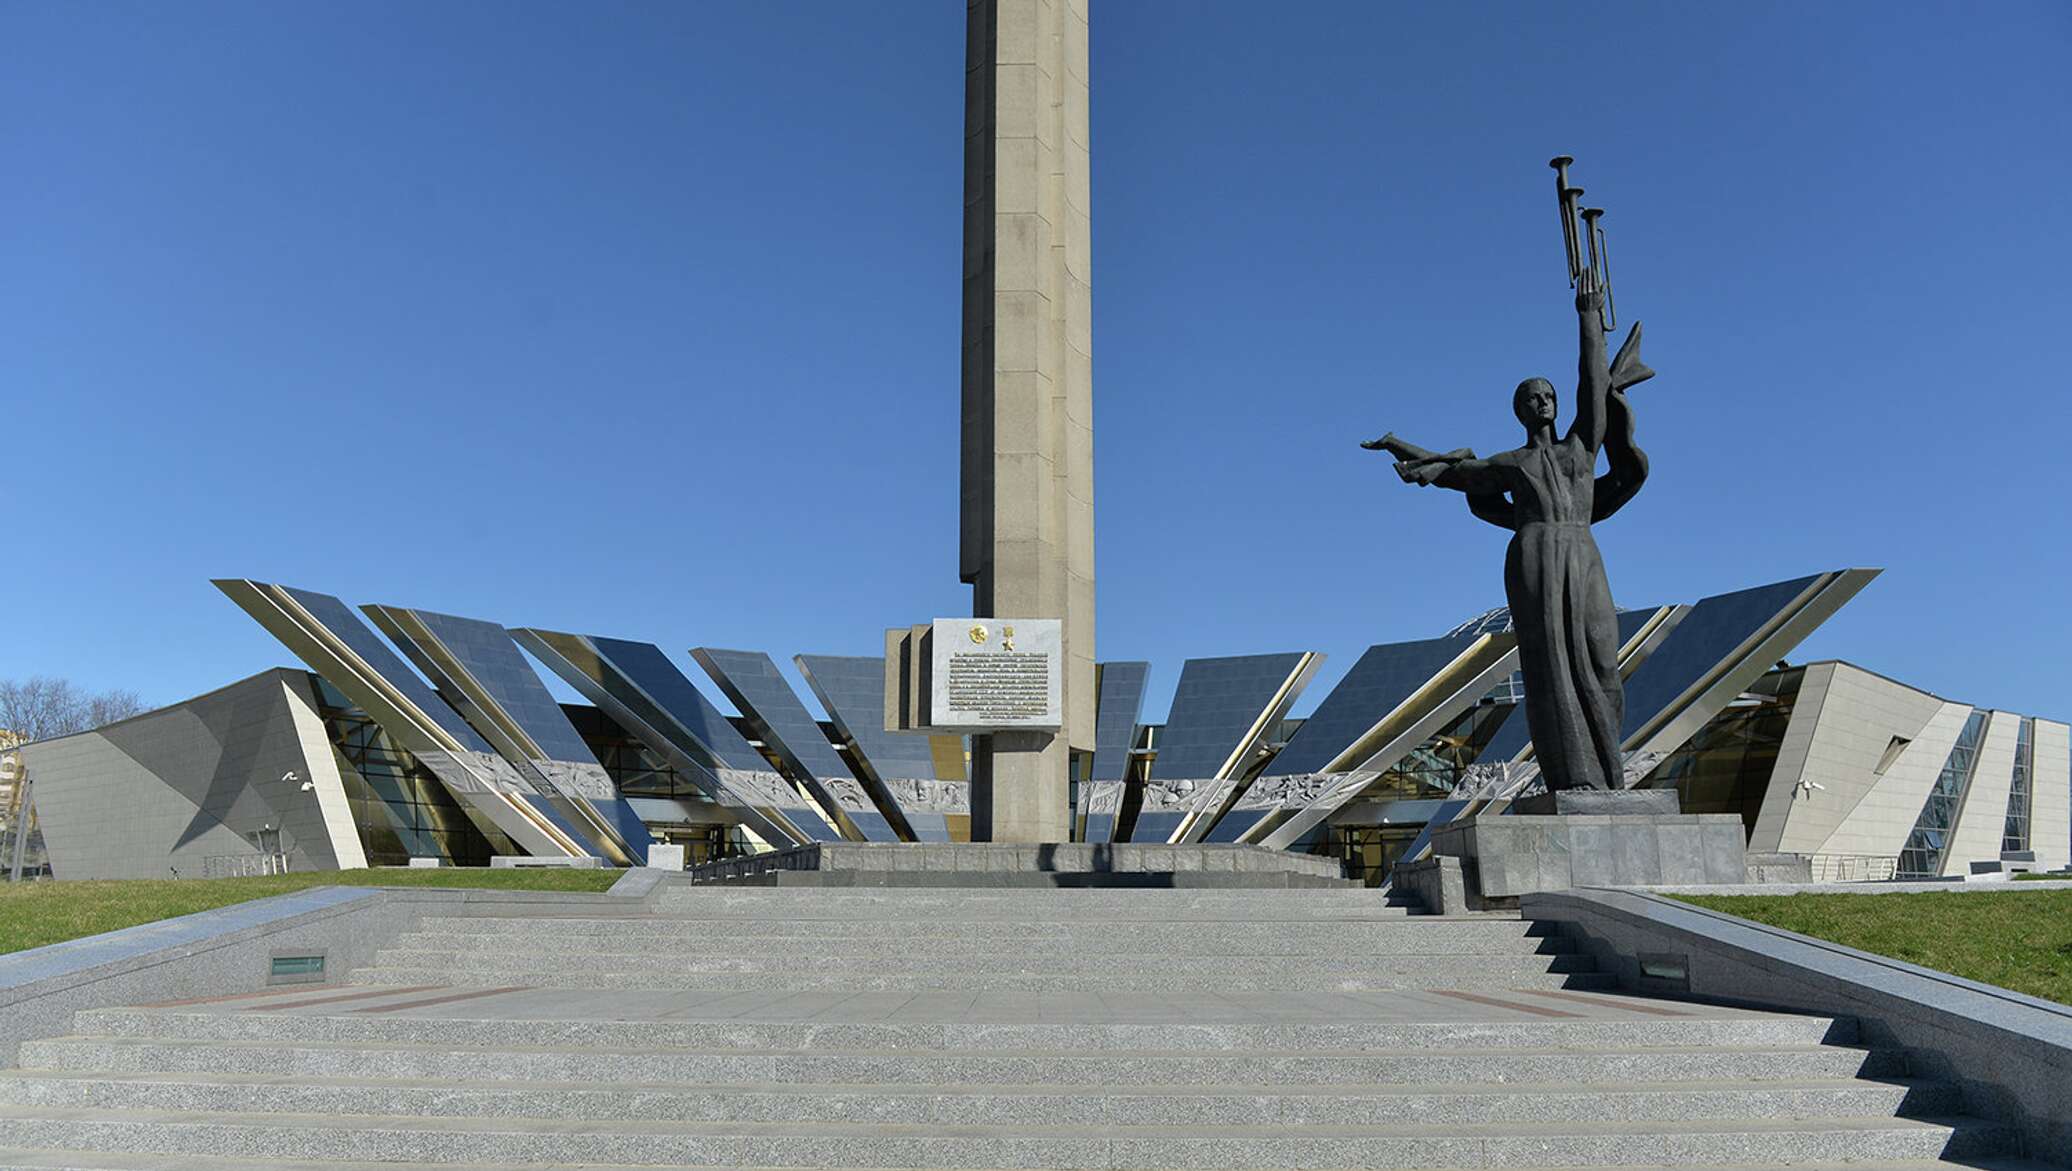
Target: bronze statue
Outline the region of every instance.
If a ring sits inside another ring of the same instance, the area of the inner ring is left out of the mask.
[[[1556,390],[1545,378],[1528,378],[1513,391],[1513,410],[1528,434],[1524,446],[1483,459],[1465,448],[1438,455],[1390,435],[1361,446],[1394,454],[1404,481],[1462,491],[1474,516],[1514,532],[1505,557],[1505,590],[1524,674],[1526,715],[1538,765],[1549,790],[1619,788],[1623,781],[1623,693],[1619,671],[1617,618],[1603,565],[1589,525],[1615,513],[1637,492],[1648,474],[1647,457],[1633,441],[1633,416],[1624,390],[1654,375],[1639,359],[1640,326],[1634,325],[1614,362],[1606,362],[1609,281],[1598,209],[1576,210],[1581,191],[1566,182],[1567,157],[1554,160],[1579,318],[1580,350],[1576,416],[1566,435],[1556,437]],[[1595,474],[1600,451],[1605,455],[1607,474]]]

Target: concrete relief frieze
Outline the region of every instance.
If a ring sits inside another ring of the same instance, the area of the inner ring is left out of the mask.
[[[778,773],[765,770],[719,769],[718,775],[722,783],[745,799],[744,803],[753,807],[776,808],[792,808],[800,805],[800,799]]]
[[[875,812],[875,806],[859,782],[846,776],[822,780],[823,787],[841,809],[850,812]]]
[[[915,778],[891,778],[884,783],[894,799],[905,811],[951,814],[968,814],[970,810],[969,782]]]
[[[534,760],[530,763],[562,794],[592,801],[610,801],[617,797],[617,790],[603,766],[593,763],[546,760]]]
[[[1262,777],[1255,781],[1235,806],[1241,809],[1294,809],[1343,802],[1364,789],[1382,774],[1370,771],[1357,771],[1348,773],[1309,773]]]
[[[1112,815],[1120,812],[1125,794],[1126,786],[1122,781],[1088,782],[1085,787],[1089,793],[1086,802],[1086,812],[1095,815]]]

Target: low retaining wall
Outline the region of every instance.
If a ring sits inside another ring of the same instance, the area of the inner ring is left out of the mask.
[[[1638,891],[1581,889],[1523,896],[1520,912],[1529,920],[1558,922],[1631,991],[1717,1002],[1857,1018],[1865,1043],[1911,1049],[1924,1074],[1963,1085],[1971,1111],[2013,1124],[2022,1131],[2029,1157],[2072,1164],[2072,1008]],[[2032,885],[2023,882],[1973,893],[1981,899]],[[1742,894],[1750,888],[1713,888],[1706,893]]]
[[[883,843],[816,843],[784,850],[706,863],[686,871],[689,881],[700,883],[748,880],[789,872],[872,875],[964,875],[983,885],[981,876],[1184,875],[1242,875],[1334,884],[1343,882],[1343,864],[1337,859],[1247,845],[1217,844],[1125,844]]]
[[[14,1068],[20,1042],[67,1034],[74,1013],[80,1010],[234,995],[306,978],[272,976],[275,955],[324,955],[323,982],[338,983],[426,915],[575,914],[643,909],[659,889],[661,875],[633,871],[607,894],[426,888],[321,887],[267,898],[0,956],[0,1068]]]

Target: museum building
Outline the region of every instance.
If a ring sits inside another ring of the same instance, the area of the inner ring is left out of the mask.
[[[245,579],[215,584],[299,659],[184,702],[97,729],[16,749],[43,866],[58,879],[219,875],[408,864],[485,865],[500,854],[639,865],[655,841],[685,844],[690,861],[825,841],[951,841],[969,839],[968,746],[962,736],[886,730],[886,662],[875,656],[795,655],[817,713],[765,652],[698,647],[681,659],[648,642],[536,629],[379,604],[356,609],[330,595]],[[1788,653],[1879,573],[1851,568],[1619,614],[1628,784],[1679,790],[1685,811],[1739,814],[1752,852],[1807,855],[1816,879],[1955,878],[2008,861],[2058,870],[2072,853],[2072,750],[2066,723],[1954,702],[1842,661],[1788,663]],[[1531,791],[1535,776],[1508,613],[1497,609],[1438,637],[1370,646],[1305,719],[1289,716],[1326,656],[1313,650],[1186,660],[1163,724],[1143,719],[1150,663],[1098,664],[1095,750],[1074,760],[1074,835],[1089,842],[1232,842],[1340,856],[1372,883],[1423,848],[1427,827]],[[531,661],[535,660],[588,702],[557,702]]]

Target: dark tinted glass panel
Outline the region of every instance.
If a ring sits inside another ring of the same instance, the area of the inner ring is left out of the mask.
[[[882,778],[933,779],[937,776],[927,735],[884,731],[884,659],[875,657],[801,655],[797,658],[809,682],[836,725]]]
[[[1625,687],[1625,716],[1621,737],[1629,738],[1669,705],[1690,686],[1716,666],[1762,626],[1776,616],[1819,577],[1811,576],[1706,598],[1695,606],[1629,679]]]
[[[1141,720],[1141,711],[1149,673],[1149,662],[1127,661],[1100,664],[1098,679],[1096,743],[1090,776],[1092,780],[1121,780],[1125,778],[1129,753]]]
[[[563,715],[560,707],[502,626],[489,622],[417,610],[411,612],[487,694],[487,698],[544,751],[547,759],[584,763],[594,760],[585,743]]]
[[[1299,652],[1189,660],[1184,665],[1153,767],[1153,776],[1162,779],[1213,779],[1250,729],[1272,705],[1276,694],[1303,658]]]
[[[769,770],[769,762],[747,741],[720,710],[708,700],[657,646],[645,643],[592,636],[589,640],[607,664],[625,675],[658,703],[672,720],[725,767],[747,770]]]
[[[761,728],[771,748],[811,776],[826,780],[852,777],[848,767],[773,660],[766,653],[698,647],[693,653],[746,718]]]
[[[285,586],[281,588],[388,683],[428,717],[472,751],[490,752],[490,746],[355,613],[338,598]]]
[[[1480,635],[1465,635],[1413,642],[1370,646],[1266,769],[1275,776],[1319,771],[1474,642]],[[1159,772],[1164,773],[1164,751],[1160,753]]]

